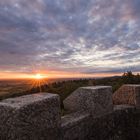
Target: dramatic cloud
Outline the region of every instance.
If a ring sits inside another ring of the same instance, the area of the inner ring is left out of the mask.
[[[140,0],[68,0],[1,0],[0,3],[0,71],[29,72],[35,68],[36,69],[77,72],[86,73],[98,73],[103,72],[107,73],[112,72],[123,72],[126,70],[140,71],[140,5]]]

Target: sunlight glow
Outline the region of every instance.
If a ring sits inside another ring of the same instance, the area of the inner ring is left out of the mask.
[[[29,89],[30,90],[32,90],[34,88],[39,88],[39,91],[42,92],[42,90],[46,87],[43,85],[46,85],[47,81],[46,77],[48,76],[45,75],[40,73],[36,73],[38,74],[33,75],[31,79],[30,84],[31,85]]]
[[[42,75],[38,73],[39,74],[36,74],[34,78],[38,80],[41,79],[45,78],[42,76],[44,75]]]

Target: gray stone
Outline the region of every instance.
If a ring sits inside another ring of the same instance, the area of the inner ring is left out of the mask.
[[[62,138],[64,140],[86,140],[89,134],[91,121],[90,118],[90,114],[85,112],[77,112],[75,113],[69,114],[63,117],[62,118],[61,128]]]
[[[19,98],[14,98],[3,100],[0,104],[0,135],[1,133],[0,139],[5,140],[53,140],[58,138],[58,130],[60,126],[61,121],[60,112],[60,105],[59,96],[54,94],[44,93],[40,93],[38,94],[29,95],[18,97]]]
[[[80,88],[75,91],[69,96],[64,100],[64,105],[65,109],[71,112],[81,111],[79,110],[81,110],[90,112],[93,117],[98,117],[108,113],[112,112],[113,108],[112,99],[112,88],[109,86],[94,86],[92,87],[84,87]]]
[[[140,108],[140,85],[132,85],[128,84],[130,85],[124,85],[118,90],[113,94],[113,100],[114,104],[125,104],[134,105],[139,108]]]
[[[16,98],[7,99],[0,102],[0,140],[134,140],[140,140],[140,109],[134,106],[130,105],[119,105],[115,106],[112,112],[111,87],[84,87],[79,89],[71,96],[73,97],[70,101],[71,106],[66,107],[74,107],[75,109],[71,108],[77,112],[60,117],[60,105],[59,96],[57,95],[45,93],[24,96]],[[139,89],[136,85],[135,94],[139,99]]]

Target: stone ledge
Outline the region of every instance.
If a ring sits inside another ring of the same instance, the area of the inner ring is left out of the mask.
[[[130,105],[115,105],[114,107],[114,111],[119,110],[131,109],[135,109],[137,107]]]
[[[13,108],[17,108],[17,109],[27,105],[33,104],[33,103],[42,101],[47,100],[58,97],[58,98],[60,97],[56,94],[46,93],[36,93],[38,94],[33,94],[21,96],[16,98],[9,98],[4,100],[0,102],[0,105],[9,106]]]
[[[19,140],[32,139],[36,140],[43,139],[57,139],[58,137],[58,130],[60,127],[61,120],[60,113],[60,105],[59,96],[54,94],[44,93],[35,94],[23,96],[15,98],[12,98],[4,100],[0,103],[0,128],[1,138],[4,139],[16,140],[21,139]],[[4,134],[2,133],[5,132]]]
[[[105,114],[107,114],[113,111],[112,94],[112,87],[108,86],[96,86],[94,87],[82,87],[73,92],[73,93],[64,100],[64,108],[69,111],[71,112],[75,112],[83,110],[90,112],[90,113],[93,117],[97,117],[101,116]]]
[[[75,112],[77,113],[73,113],[62,117],[61,123],[61,127],[63,128],[66,127],[70,127],[77,124],[81,121],[87,119],[85,120],[89,119],[90,115],[89,113],[85,112]]]
[[[61,129],[62,139],[65,140],[84,140],[88,137],[90,129],[90,123],[91,121],[90,114],[85,112],[79,112],[71,114],[70,114],[63,117],[62,120]]]
[[[117,90],[113,95],[113,102],[115,105],[119,104],[123,104],[134,105],[138,108],[140,108],[140,85],[136,85],[128,84],[126,85],[124,85]]]

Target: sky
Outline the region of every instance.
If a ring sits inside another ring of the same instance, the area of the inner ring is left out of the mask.
[[[140,0],[0,0],[0,78],[13,77],[28,77],[31,73],[42,72],[49,75],[46,76],[54,77],[57,75],[58,77],[73,76],[93,76],[114,75],[122,73],[128,70],[132,70],[134,72],[140,72]]]

